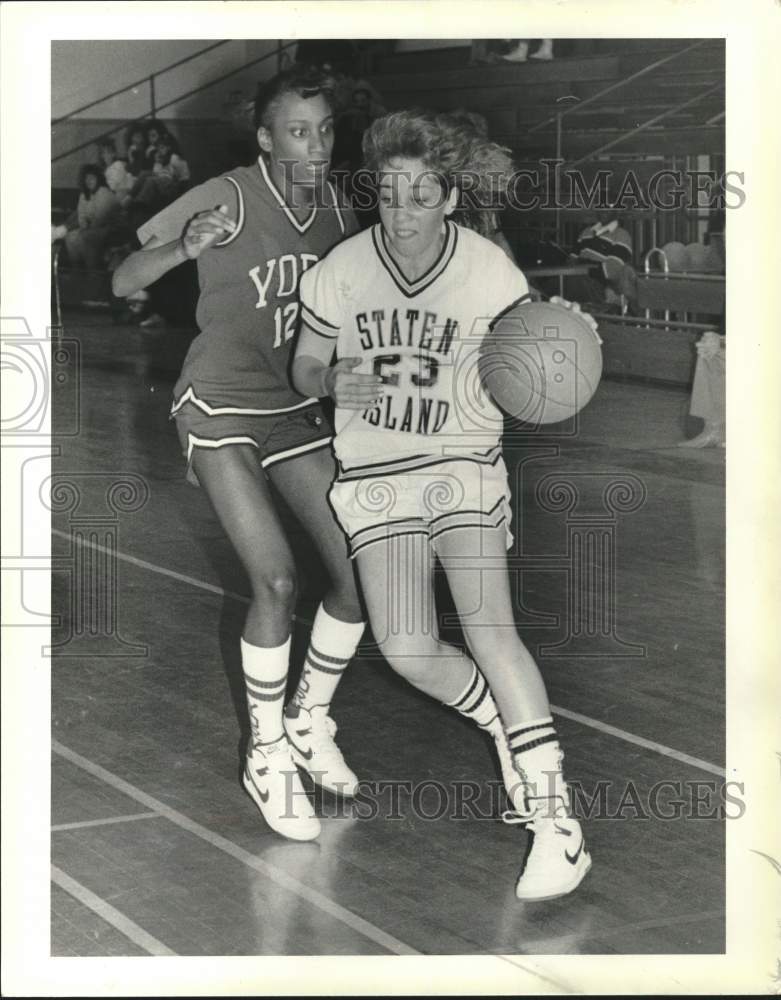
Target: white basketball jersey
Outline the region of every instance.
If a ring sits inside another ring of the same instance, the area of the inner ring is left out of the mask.
[[[499,444],[503,423],[502,415],[481,388],[477,364],[479,347],[492,322],[514,305],[529,298],[527,280],[502,250],[485,238],[448,220],[444,226],[444,243],[440,255],[426,274],[410,282],[391,255],[380,224],[341,243],[302,276],[300,288],[303,321],[318,334],[335,340],[337,358],[361,356],[362,362],[354,371],[382,376],[384,397],[379,405],[363,410],[336,408],[334,449],[343,470],[382,466],[400,471],[451,456],[485,453]]]

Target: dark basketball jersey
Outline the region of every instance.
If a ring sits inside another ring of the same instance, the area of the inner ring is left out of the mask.
[[[192,343],[174,391],[176,410],[187,401],[196,403],[205,413],[286,411],[310,403],[289,385],[290,347],[299,322],[298,284],[302,274],[340,240],[358,230],[351,210],[339,204],[334,188],[329,183],[325,191],[327,206],[313,207],[302,222],[287,206],[261,158],[256,165],[236,170],[192,189],[137,230],[142,244],[155,234],[163,244],[179,238],[192,215],[224,205],[237,224],[236,231],[203,252],[197,260],[200,292],[196,318],[201,332]]]

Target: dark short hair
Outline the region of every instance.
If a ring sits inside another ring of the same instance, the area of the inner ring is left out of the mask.
[[[147,129],[146,124],[142,121],[135,121],[128,125],[125,132],[125,143],[126,147],[130,146],[133,133],[140,132],[146,143]]]
[[[96,176],[98,180],[98,188],[107,186],[104,173],[101,167],[95,164],[88,164],[81,165],[79,170],[78,181],[78,185],[81,192],[86,195],[87,194],[86,181],[86,177],[91,174]]]
[[[254,112],[254,124],[256,129],[262,126],[268,128],[272,122],[277,103],[285,94],[292,93],[307,99],[322,94],[332,109],[334,102],[333,93],[334,81],[328,73],[314,66],[296,65],[259,84],[256,94]]]

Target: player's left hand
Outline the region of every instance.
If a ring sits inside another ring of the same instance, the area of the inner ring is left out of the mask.
[[[576,302],[572,302],[559,296],[552,296],[549,301],[553,304],[559,305],[574,312],[578,313],[584,318],[595,334],[601,346],[603,342],[598,333],[598,325],[595,319],[590,313],[582,312],[580,305]]]

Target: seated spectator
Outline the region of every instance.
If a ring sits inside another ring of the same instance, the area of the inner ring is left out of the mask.
[[[153,169],[157,147],[161,139],[166,133],[165,127],[155,119],[152,119],[146,123],[146,146],[144,154],[144,168],[149,171]]]
[[[188,163],[179,155],[177,142],[167,131],[160,129],[151,129],[150,134],[155,138],[154,146],[149,145],[146,149],[154,149],[153,159],[150,169],[144,167],[135,179],[133,186],[123,204],[127,210],[132,228],[137,229],[145,221],[185,190],[189,182],[190,174]]]
[[[121,204],[129,194],[134,185],[135,179],[133,175],[129,170],[127,161],[119,157],[114,139],[106,138],[98,144],[99,160],[103,166],[106,183],[110,190],[114,192]]]
[[[620,224],[618,219],[608,217],[613,213],[601,213],[601,218],[584,229],[578,238],[574,254],[579,261],[599,263],[600,267],[595,281],[602,286],[601,292],[594,286],[587,297],[590,302],[602,302],[609,307],[616,306],[625,311],[629,302],[635,299],[636,274],[632,265],[633,248],[630,234]]]
[[[99,270],[103,264],[105,251],[112,237],[120,230],[121,208],[116,196],[108,187],[100,166],[88,164],[81,168],[79,176],[79,186],[81,190],[76,213],[76,227],[69,229],[65,236],[65,244],[70,264],[75,268],[85,268],[89,270]]]
[[[178,144],[172,135],[166,132],[158,139],[153,168],[153,176],[156,180],[161,197],[164,201],[169,201],[176,197],[185,190],[190,179],[190,172],[188,164],[179,154]]]
[[[125,143],[126,151],[126,158],[129,172],[136,178],[145,170],[146,161],[147,137],[146,127],[140,123],[132,123],[126,131]]]

